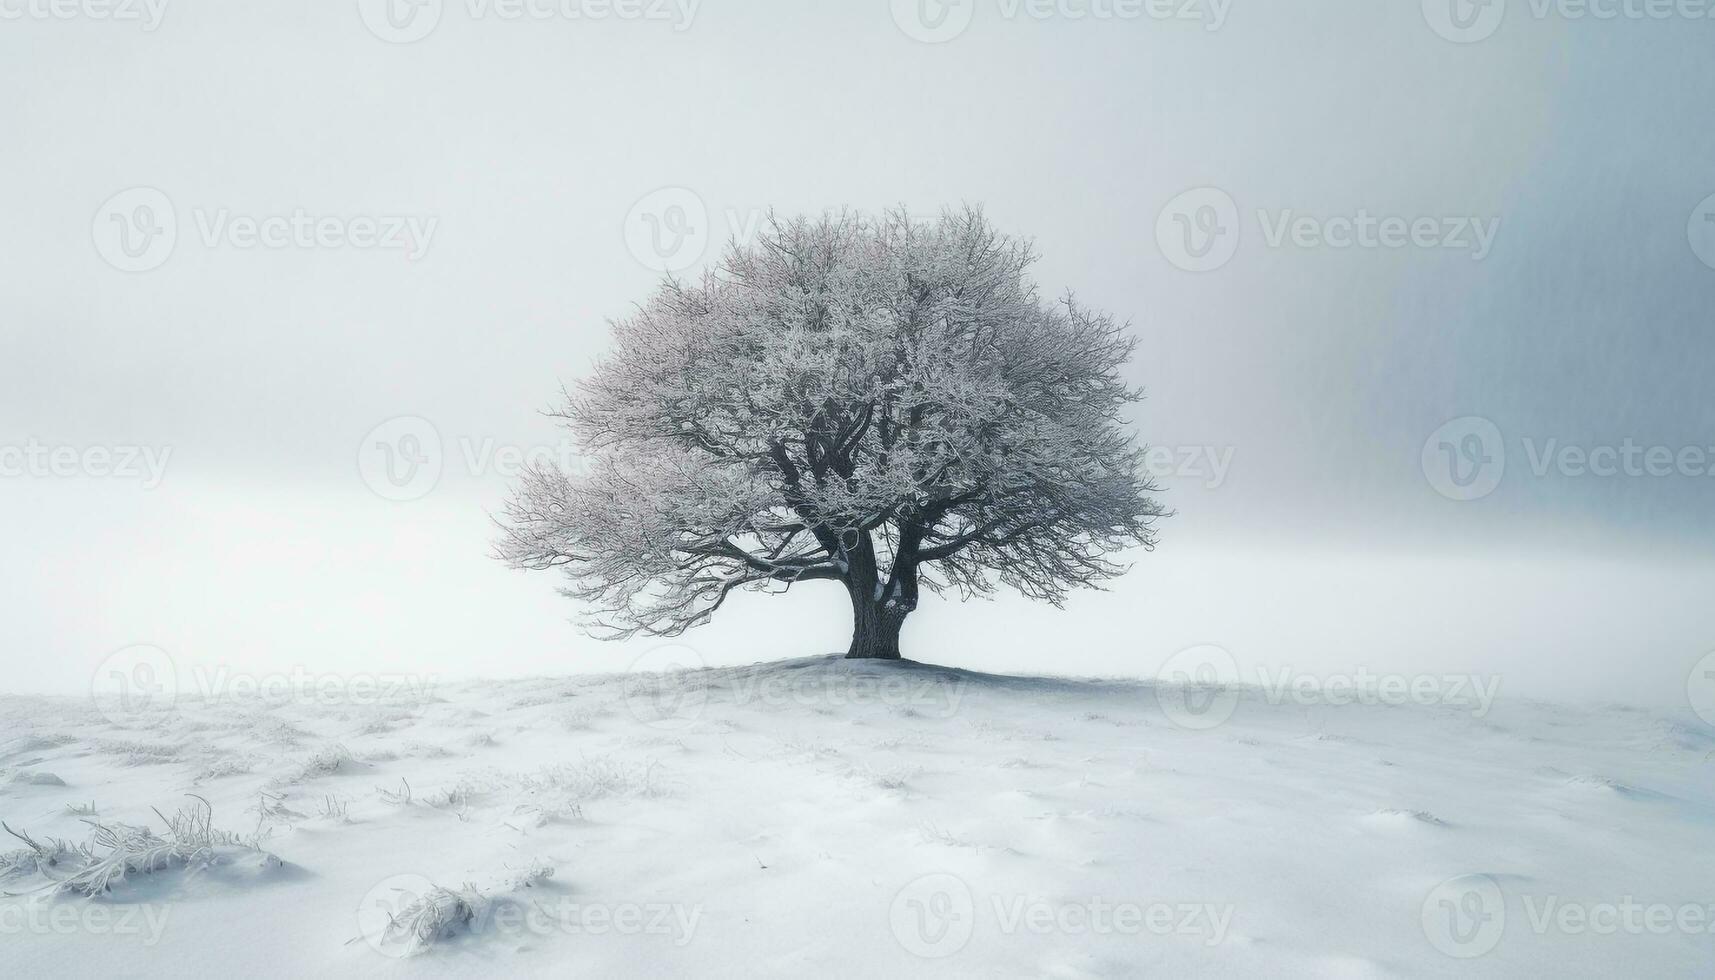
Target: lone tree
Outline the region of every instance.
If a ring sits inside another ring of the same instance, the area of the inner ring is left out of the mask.
[[[902,622],[917,607],[920,587],[972,597],[1004,585],[1059,606],[1071,587],[1092,585],[1126,570],[1109,557],[1121,549],[1154,547],[1153,524],[1162,514],[1121,413],[1142,395],[1118,375],[1136,343],[1124,326],[1067,298],[1044,304],[1026,274],[1034,258],[1030,244],[997,232],[979,211],[966,209],[926,223],[898,214],[769,220],[754,245],[730,245],[721,262],[696,285],[669,280],[632,316],[613,324],[613,349],[555,412],[573,432],[583,463],[575,473],[542,466],[527,471],[501,516],[497,556],[518,568],[562,568],[571,583],[561,592],[595,607],[591,631],[614,639],[641,633],[670,636],[706,622],[736,588],[779,589],[812,579],[838,581],[849,593],[855,622],[848,657],[898,659]]]

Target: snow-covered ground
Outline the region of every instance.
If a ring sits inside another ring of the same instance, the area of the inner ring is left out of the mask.
[[[301,697],[236,694],[151,703],[0,697],[0,815],[11,830],[0,865],[0,973],[15,976],[986,976],[1710,976],[1715,954],[1715,731],[1694,717],[1534,703],[1344,704],[1160,687],[1149,683],[990,676],[923,666],[816,658],[750,668],[463,683],[380,691],[340,685]],[[83,892],[128,865],[131,871],[94,899]]]

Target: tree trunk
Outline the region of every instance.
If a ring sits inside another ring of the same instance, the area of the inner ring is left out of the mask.
[[[901,659],[899,642],[902,625],[910,609],[896,599],[892,602],[876,601],[870,596],[860,596],[853,593],[854,628],[852,641],[846,657],[850,659]]]
[[[905,617],[916,608],[918,597],[917,564],[913,556],[897,558],[888,578],[883,579],[878,572],[873,544],[867,532],[861,535],[856,546],[846,554],[849,568],[846,584],[853,607],[853,638],[847,654],[848,659],[901,659],[900,634]]]

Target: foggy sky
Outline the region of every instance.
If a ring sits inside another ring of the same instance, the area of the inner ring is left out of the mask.
[[[1530,453],[1545,446],[1714,447],[1715,272],[1691,246],[1699,204],[1715,192],[1713,20],[1571,19],[1513,0],[1493,37],[1463,45],[1438,36],[1418,2],[1222,3],[1225,21],[1007,16],[998,0],[977,2],[968,30],[943,44],[914,40],[887,1],[702,0],[690,21],[474,17],[465,0],[447,0],[435,30],[411,44],[377,38],[354,3],[168,1],[159,26],[30,15],[30,0],[1,0],[0,75],[11,95],[0,106],[0,446],[145,446],[171,450],[160,484],[36,474],[0,477],[2,676],[20,689],[77,691],[107,650],[148,641],[191,661],[478,673],[618,669],[633,653],[582,638],[550,576],[510,573],[486,558],[487,522],[509,481],[481,460],[498,447],[554,447],[559,436],[539,413],[606,348],[606,322],[645,298],[659,275],[627,247],[634,204],[662,188],[687,188],[709,208],[707,259],[759,213],[982,204],[1001,227],[1036,240],[1039,283],[1131,320],[1142,344],[1130,373],[1151,395],[1136,415],[1142,437],[1183,457],[1209,447],[1230,463],[1218,487],[1199,472],[1167,474],[1162,546],[1109,596],[1083,597],[1065,614],[1010,599],[971,610],[927,603],[905,634],[918,657],[979,667],[1147,674],[1179,645],[1224,642],[1257,663],[1296,658],[1451,670],[1503,664],[1522,690],[1683,703],[1683,669],[1715,644],[1706,609],[1715,477],[1533,474]],[[849,624],[837,594],[740,601],[728,622],[685,638],[716,661],[842,649]],[[298,213],[434,222],[427,249],[414,261],[398,250],[205,243],[197,222]],[[1291,214],[1497,222],[1491,249],[1271,246],[1267,224]],[[357,451],[372,428],[399,415],[429,419],[446,446],[441,482],[422,500],[383,500],[359,477]],[[1508,469],[1493,494],[1463,502],[1437,494],[1421,458],[1432,431],[1465,415],[1489,419],[1503,436]],[[1239,208],[1238,251],[1210,273],[1178,269],[1158,245],[1158,218],[1178,194],[1218,186]],[[158,269],[123,273],[97,246],[104,201],[135,186],[163,192],[177,214],[178,244]]]

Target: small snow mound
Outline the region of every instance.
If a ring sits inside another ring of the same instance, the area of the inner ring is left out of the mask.
[[[1583,790],[1614,795],[1629,800],[1643,802],[1668,802],[1674,800],[1670,796],[1651,790],[1642,788],[1608,777],[1593,775],[1577,775],[1566,780],[1566,785]]]
[[[1358,956],[1337,955],[1318,957],[1315,962],[1315,975],[1333,980],[1374,980],[1380,978],[1400,976],[1377,960]]]
[[[374,887],[357,908],[360,938],[379,953],[400,958],[417,956],[456,939],[489,931],[496,908],[518,904],[517,893],[540,887],[555,875],[554,866],[537,858],[523,869],[509,869],[495,884],[494,889],[502,894],[491,896],[468,883],[456,890],[438,885],[418,875],[397,875]]]
[[[405,901],[396,913],[390,914],[388,921],[372,932],[366,930],[365,937],[378,951],[400,957],[417,955],[468,930],[476,914],[476,907],[483,899],[472,890],[455,891],[435,885],[423,893]]]
[[[311,736],[310,732],[277,718],[268,718],[246,727],[250,734],[256,739],[267,743],[285,746],[295,746]]]
[[[63,746],[76,741],[74,736],[62,734],[46,735],[28,734],[11,739],[0,745],[0,758],[42,751]]]
[[[336,743],[323,747],[292,766],[289,771],[276,775],[269,780],[269,786],[281,787],[299,784],[345,771],[361,765],[344,745]]]
[[[1422,825],[1440,827],[1449,827],[1448,822],[1430,812],[1423,810],[1411,810],[1391,808],[1381,808],[1366,816],[1374,823],[1395,826]]]
[[[1715,730],[1691,726],[1678,722],[1662,722],[1654,729],[1649,744],[1650,748],[1663,748],[1703,755],[1715,750]]]
[[[184,749],[184,745],[170,742],[153,742],[130,739],[99,739],[94,744],[95,750],[100,753],[123,757],[120,766],[131,767],[164,764],[178,760]]]

